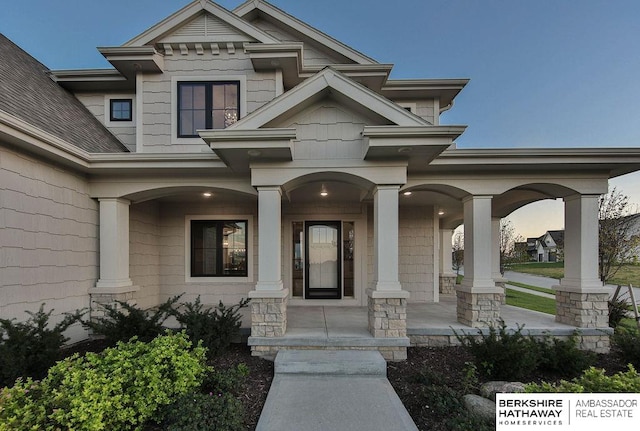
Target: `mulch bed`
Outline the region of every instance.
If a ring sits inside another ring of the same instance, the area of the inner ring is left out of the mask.
[[[421,390],[424,384],[415,377],[420,373],[427,375],[436,375],[447,386],[456,391],[463,391],[465,375],[465,363],[473,361],[473,357],[463,347],[414,347],[408,349],[408,359],[403,362],[388,363],[388,378],[416,424],[419,430],[440,431],[447,431],[445,418],[438,417],[431,412],[429,406],[425,404]],[[610,374],[626,370],[626,365],[614,354],[600,354],[594,366],[598,368],[603,368]],[[559,376],[550,374],[538,373],[528,377],[524,382],[558,382]],[[481,382],[483,382],[482,376],[478,376]]]
[[[462,391],[464,383],[465,363],[474,361],[472,357],[463,347],[420,347],[408,348],[408,360],[401,362],[388,363],[388,378],[415,422],[419,430],[440,431],[447,431],[445,421],[440,417],[434,416],[429,407],[425,404],[421,389],[424,385],[415,377],[420,373],[438,375],[441,382],[455,391]],[[240,391],[240,398],[245,408],[245,429],[254,430],[256,426],[267,396],[273,377],[273,362],[251,356],[250,348],[245,344],[234,344],[226,353],[211,360],[210,364],[219,369],[233,368],[242,362],[248,366],[250,373]],[[613,354],[599,355],[595,366],[606,369],[609,374],[625,370],[627,366]],[[100,351],[105,347],[98,340],[73,346],[73,352]],[[529,376],[526,382],[555,381],[559,380],[558,376],[541,374]]]

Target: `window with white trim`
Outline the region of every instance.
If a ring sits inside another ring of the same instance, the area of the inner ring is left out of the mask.
[[[198,137],[197,130],[202,129],[223,129],[235,123],[240,118],[240,81],[183,81],[177,83],[178,113],[178,128],[177,133],[179,138],[187,138]]]
[[[190,277],[248,277],[248,270],[247,251],[248,247],[247,220],[190,220],[190,236]]]
[[[133,103],[132,99],[110,99],[110,107],[109,109],[110,121],[123,121],[128,122],[132,121],[132,113],[133,109],[132,105]]]

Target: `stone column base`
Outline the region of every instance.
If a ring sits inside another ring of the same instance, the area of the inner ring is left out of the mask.
[[[406,309],[409,292],[400,290],[398,291],[382,291],[367,289],[368,301],[368,328],[370,333],[376,338],[391,338],[406,337],[406,322],[407,318]]]
[[[608,292],[598,289],[592,289],[580,291],[576,289],[564,290],[562,285],[553,287],[556,291],[556,320],[557,322],[583,328],[608,328],[608,300],[609,296]]]
[[[458,322],[471,327],[480,327],[493,326],[497,324],[500,318],[500,306],[502,302],[503,293],[497,289],[492,289],[489,291],[476,292],[463,289],[456,290],[457,302],[457,318]]]
[[[139,289],[139,287],[131,285],[132,286],[126,286],[114,288],[110,288],[96,287],[89,290],[90,298],[90,318],[92,322],[106,317],[106,313],[105,306],[110,306],[116,309],[121,308],[120,302],[126,303],[131,305],[135,304],[134,295]]]
[[[456,274],[439,274],[439,293],[446,295],[453,295],[455,292]]]
[[[256,337],[281,337],[285,335],[287,324],[287,313],[288,293],[287,289],[273,291],[253,291],[248,294],[251,299],[250,307],[251,311],[251,336]]]

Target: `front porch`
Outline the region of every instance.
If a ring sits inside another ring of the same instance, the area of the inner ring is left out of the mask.
[[[438,303],[407,303],[407,337],[389,338],[374,338],[367,328],[368,322],[368,307],[320,306],[289,306],[287,310],[287,329],[283,337],[248,337],[254,355],[270,357],[280,350],[296,349],[369,350],[379,350],[387,360],[401,360],[406,358],[406,348],[410,346],[448,346],[459,345],[454,332],[476,334],[480,331],[484,334],[488,333],[488,328],[473,328],[458,322],[456,316],[456,296],[442,295]],[[535,336],[549,334],[555,337],[566,338],[579,331],[581,348],[600,352],[609,351],[609,335],[613,332],[608,328],[580,328],[557,322],[555,316],[502,304],[500,314],[509,329],[516,330],[518,326],[524,326],[523,332]]]

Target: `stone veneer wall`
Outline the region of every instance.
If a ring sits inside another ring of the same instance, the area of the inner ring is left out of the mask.
[[[406,318],[407,320],[406,310],[407,300],[403,298],[374,298],[368,297],[368,325],[369,331],[375,338],[386,337],[406,337]]]
[[[439,277],[439,293],[446,295],[451,295],[455,294],[455,286],[457,277],[454,275],[452,276],[440,274]]]
[[[459,290],[456,291],[457,299],[457,321],[471,327],[476,327],[491,326],[498,322],[500,315],[500,305],[502,301],[502,294],[496,293],[472,293]]]
[[[288,298],[252,298],[250,303],[251,313],[251,337],[281,337],[285,335],[287,324],[287,306]]]
[[[556,321],[574,326],[586,328],[608,328],[608,293],[599,293],[569,292],[556,289]]]

